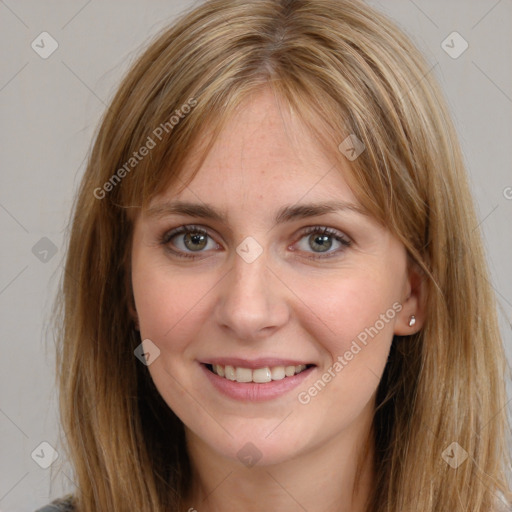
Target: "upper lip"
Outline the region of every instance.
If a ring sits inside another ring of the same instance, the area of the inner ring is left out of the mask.
[[[261,358],[249,360],[241,358],[225,357],[219,357],[215,358],[210,358],[201,362],[205,364],[239,367],[252,369],[268,367],[287,366],[312,365],[313,363],[291,359],[282,359],[273,357],[271,358]]]

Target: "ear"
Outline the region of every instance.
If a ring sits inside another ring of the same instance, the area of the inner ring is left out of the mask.
[[[139,320],[135,304],[135,301],[132,288],[131,277],[131,267],[130,262],[128,258],[126,258],[124,264],[124,273],[125,277],[124,281],[125,285],[125,291],[127,299],[128,307],[129,314],[133,321],[135,330],[140,331]]]
[[[140,328],[138,316],[134,303],[133,298],[129,302],[128,308],[129,310],[130,315],[134,323],[134,326],[135,330],[140,331]]]
[[[426,311],[426,288],[424,274],[415,262],[408,258],[408,266],[407,277],[404,286],[401,304],[403,309],[399,312],[394,328],[394,334],[402,336],[408,336],[416,333],[421,329],[424,324]],[[411,317],[415,319],[414,324],[410,325]]]

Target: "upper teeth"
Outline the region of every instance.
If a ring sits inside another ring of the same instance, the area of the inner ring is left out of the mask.
[[[214,364],[212,367],[214,373],[229,380],[244,383],[254,382],[257,383],[265,383],[274,380],[281,380],[286,377],[290,377],[301,372],[307,368],[306,365],[290,366],[278,366],[270,368],[266,367],[254,369],[239,367],[235,367],[228,365],[224,366]]]

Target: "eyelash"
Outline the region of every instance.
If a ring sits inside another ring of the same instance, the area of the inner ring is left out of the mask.
[[[303,229],[297,242],[301,240],[305,237],[312,234],[328,235],[340,243],[343,247],[335,251],[326,252],[324,255],[317,253],[310,256],[306,256],[307,259],[316,260],[329,258],[334,256],[351,246],[352,241],[340,232],[332,228],[319,226],[314,226]],[[163,233],[160,239],[160,244],[164,246],[174,255],[178,257],[193,259],[197,259],[196,255],[186,252],[171,249],[168,244],[176,235],[192,233],[206,236],[213,240],[209,233],[203,227],[192,225],[185,225]],[[204,251],[196,251],[200,253]]]

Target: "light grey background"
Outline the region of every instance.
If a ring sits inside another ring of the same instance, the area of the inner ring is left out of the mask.
[[[1,161],[0,216],[1,244],[0,297],[2,356],[0,360],[0,512],[31,511],[73,488],[70,469],[60,464],[64,457],[58,441],[54,360],[48,323],[50,309],[62,267],[64,232],[74,194],[84,169],[85,159],[100,117],[121,78],[145,40],[194,3],[186,0],[74,1],[0,0],[0,29],[2,64],[0,71]],[[488,253],[493,285],[500,305],[500,320],[509,356],[512,352],[512,276],[511,263],[512,172],[512,0],[392,0],[372,1],[368,2],[392,17],[425,53],[446,94],[461,140],[478,209],[480,222]],[[45,440],[62,454],[49,469],[41,469],[30,455]],[[469,47],[457,60],[450,57],[440,45],[455,30],[469,43]],[[30,45],[45,30],[58,42],[58,48],[48,59],[42,59]],[[54,256],[32,249],[45,236],[58,250]]]

